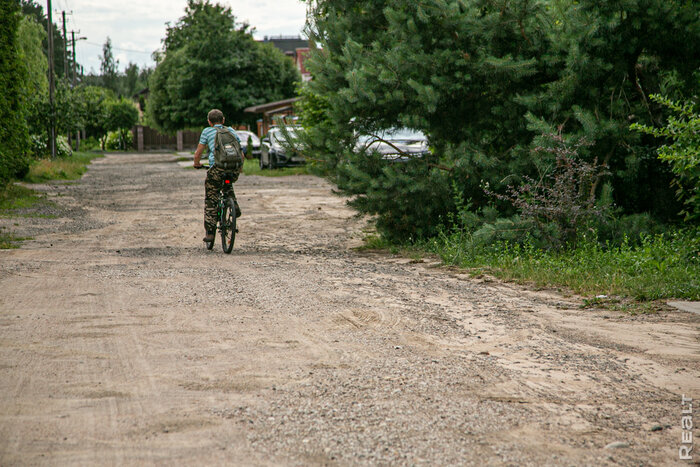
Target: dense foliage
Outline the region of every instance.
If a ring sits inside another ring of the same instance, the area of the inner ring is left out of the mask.
[[[29,145],[29,135],[26,121],[25,106],[26,91],[24,87],[27,76],[27,70],[21,60],[21,50],[18,44],[18,32],[21,19],[19,6],[13,1],[2,1],[0,5],[0,16],[3,20],[0,24],[0,87],[1,91],[0,96],[0,185],[4,185],[10,178],[23,176],[27,172],[29,165],[27,156]]]
[[[131,128],[138,122],[138,112],[131,101],[123,98],[106,102],[106,129],[117,133],[118,137],[118,149],[125,150],[128,148],[129,140],[131,133]]]
[[[18,46],[20,50],[21,61],[26,69],[26,76],[23,88],[24,109],[26,114],[26,120],[35,125],[40,108],[44,100],[48,99],[48,60],[42,49],[42,42],[46,35],[45,29],[31,17],[23,16],[18,31]]]
[[[261,44],[254,40],[247,24],[238,24],[230,8],[211,3],[207,0],[189,0],[184,15],[174,26],[168,28],[166,37],[163,42],[164,52],[150,80],[150,94],[147,111],[150,122],[162,130],[170,132],[188,127],[200,127],[206,124],[206,113],[214,107],[222,110],[229,123],[251,120],[252,116],[243,112],[245,107],[295,96],[295,84],[300,78],[293,64],[281,53],[268,44]]]
[[[673,113],[664,127],[656,128],[633,123],[632,128],[665,140],[672,144],[665,144],[658,149],[659,158],[671,164],[672,169],[677,178],[673,181],[677,187],[677,195],[685,203],[685,208],[682,212],[687,220],[700,221],[700,113],[695,112],[693,103],[678,103],[659,95],[651,95],[652,100],[670,109]]]
[[[483,188],[486,184],[493,193],[505,193],[507,186],[521,183],[528,178],[539,180],[556,166],[556,155],[531,150],[544,144],[543,135],[559,134],[566,143],[587,139],[591,145],[580,148],[578,157],[592,166],[606,165],[608,175],[597,177],[591,189],[597,203],[603,194],[620,215],[647,212],[662,220],[671,220],[681,208],[669,186],[674,174],[656,157],[657,140],[629,130],[630,123],[656,125],[665,118],[665,109],[647,99],[650,93],[693,96],[700,90],[698,63],[700,36],[700,12],[691,0],[618,0],[610,2],[587,0],[516,1],[476,0],[381,1],[312,0],[309,35],[318,45],[307,65],[315,77],[304,94],[311,104],[302,105],[302,118],[308,119],[307,152],[346,194],[354,195],[353,205],[364,212],[377,214],[379,231],[392,238],[431,236],[457,209],[454,199],[466,199],[475,213],[494,208],[502,218],[517,213],[512,204],[489,195]],[[430,137],[433,156],[393,165],[377,156],[354,153],[355,136],[401,125],[422,130]]]
[[[64,67],[64,50],[65,44],[62,29],[55,23],[60,21],[60,16],[55,11],[52,18],[54,22],[53,29],[54,55],[54,72],[57,78],[72,78],[73,60],[69,53],[65,56],[66,62]],[[39,25],[43,31],[40,36],[41,42],[41,49],[45,57],[48,57],[48,36],[46,32],[48,25],[48,18],[44,11],[43,3],[36,0],[10,0],[21,5],[22,14],[26,18],[31,20]],[[67,76],[63,73],[67,70]]]

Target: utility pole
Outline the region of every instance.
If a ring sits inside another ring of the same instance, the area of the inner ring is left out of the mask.
[[[76,85],[76,62],[75,41],[75,31],[71,31],[71,35],[72,55],[72,61],[73,59],[72,65],[73,71],[72,69],[73,74],[72,79],[72,86],[75,87]]]
[[[64,9],[62,12],[63,40],[63,79],[66,83],[68,79],[68,73],[67,50],[67,43],[66,20],[66,13]],[[67,135],[68,146],[72,147],[72,139],[70,130],[68,130]]]
[[[75,35],[76,33],[80,34],[80,31],[70,30],[71,36],[71,40],[67,41],[72,45],[72,51],[71,55],[72,59],[72,87],[75,87],[77,84],[77,71],[78,67],[76,53],[76,41],[81,40],[87,40],[87,37],[79,37],[76,39]]]
[[[71,31],[72,58],[73,62],[73,74],[72,87],[75,88],[76,84],[76,64],[75,41],[75,31]],[[76,150],[80,150],[80,131],[79,128],[76,132]]]
[[[72,74],[73,72],[72,81],[72,86],[74,89],[77,84],[77,60],[75,48],[76,47],[76,39],[75,35],[76,31],[73,30],[71,32],[72,60]],[[81,135],[80,129],[76,130],[75,150],[79,150],[80,146],[81,138],[80,133]],[[79,37],[77,40],[86,40],[86,37]],[[77,31],[79,33],[81,31]]]
[[[49,80],[49,90],[50,112],[49,144],[52,158],[55,158],[56,154],[56,140],[55,123],[54,108],[55,110],[54,99],[55,86],[54,77],[54,51],[53,34],[52,11],[51,0],[47,0],[48,23],[47,27],[48,31],[48,42]]]
[[[68,76],[68,72],[67,49],[67,43],[66,20],[66,12],[62,11],[63,38],[64,42],[63,54],[64,58],[64,73],[63,75],[66,80]]]

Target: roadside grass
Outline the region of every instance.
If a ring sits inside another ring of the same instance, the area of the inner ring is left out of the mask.
[[[4,228],[0,226],[0,249],[12,249],[19,248],[21,242],[27,240],[32,240],[28,237],[20,237],[16,236],[10,232],[6,232]]]
[[[280,168],[276,169],[260,169],[258,159],[245,159],[242,173],[245,175],[254,175],[270,177],[275,177],[299,175],[303,175],[310,174],[306,166]],[[186,169],[194,169],[194,166],[189,165],[183,168]],[[189,158],[182,158],[185,160],[192,160]],[[206,165],[206,160],[202,162]]]
[[[307,166],[289,167],[274,169],[260,169],[258,159],[247,159],[244,161],[243,174],[246,175],[254,175],[272,177],[299,175],[304,175],[309,174]]]
[[[0,215],[5,216],[10,216],[22,209],[28,209],[46,201],[45,197],[32,190],[25,187],[10,183],[0,190]]]
[[[6,186],[0,188],[0,217],[8,218],[56,218],[55,214],[51,213],[52,202],[48,200],[46,196],[28,188],[9,182]],[[85,172],[90,161],[98,157],[102,157],[102,154],[87,152],[74,152],[72,156],[66,158],[44,159],[37,160],[32,163],[28,174],[22,180],[29,183],[41,183],[53,180],[74,180],[80,178]],[[18,248],[21,242],[30,239],[29,237],[19,237],[0,227],[0,249]]]
[[[700,229],[689,229],[660,235],[642,237],[640,245],[631,245],[625,241],[621,246],[607,246],[591,239],[581,241],[575,249],[564,251],[547,251],[524,245],[503,243],[487,246],[477,246],[463,233],[439,236],[417,246],[425,251],[436,254],[446,263],[468,269],[473,275],[488,274],[504,280],[541,287],[566,288],[579,295],[595,297],[584,302],[587,307],[603,305],[609,308],[629,309],[629,301],[644,302],[672,299],[700,300]],[[631,306],[638,311],[645,307]]]
[[[27,214],[26,210],[31,210],[49,202],[44,197],[29,189],[24,187],[12,184],[9,184],[0,190],[0,217],[35,217],[31,211]],[[0,227],[0,249],[6,249],[19,248],[22,242],[31,238],[17,236],[3,227]]]
[[[23,180],[30,183],[41,183],[52,180],[73,180],[78,179],[86,172],[89,162],[96,158],[103,157],[103,154],[90,152],[74,152],[72,156],[66,158],[44,159],[39,159],[32,164],[28,174]]]

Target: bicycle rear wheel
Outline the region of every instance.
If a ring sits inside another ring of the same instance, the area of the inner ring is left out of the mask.
[[[222,248],[225,253],[230,254],[233,248],[236,232],[236,214],[233,200],[229,197],[224,204],[221,215],[220,226]]]

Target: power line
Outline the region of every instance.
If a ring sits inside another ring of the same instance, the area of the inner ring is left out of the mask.
[[[150,55],[153,53],[151,52],[141,51],[130,49],[121,48],[113,46],[112,45],[112,49],[115,50],[127,52],[138,53],[143,54]],[[103,47],[104,44],[99,44],[86,41],[85,44],[88,44],[94,46]]]

